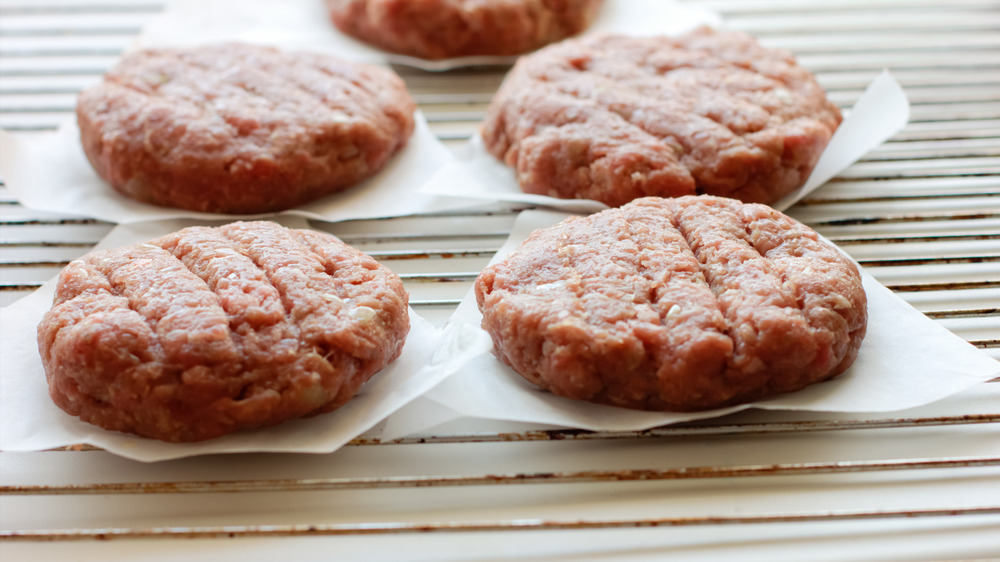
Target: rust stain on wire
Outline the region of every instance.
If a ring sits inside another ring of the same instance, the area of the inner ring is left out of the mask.
[[[922,265],[943,264],[958,264],[991,263],[1000,262],[1000,256],[953,256],[949,257],[913,258],[877,259],[861,259],[857,261],[862,265],[868,267],[889,267]]]
[[[564,530],[585,530],[754,524],[822,522],[904,518],[974,516],[1000,514],[1000,506],[902,510],[856,511],[837,511],[775,515],[755,515],[643,518],[604,520],[547,520],[533,518],[483,522],[373,522],[344,524],[188,527],[157,527],[145,529],[106,528],[98,529],[11,531],[0,533],[0,540],[34,542],[125,539],[183,539],[318,536],[347,535],[376,535],[420,533],[494,532]]]
[[[944,282],[923,283],[915,284],[903,284],[887,285],[886,287],[894,292],[913,292],[936,291],[1000,288],[1000,281],[991,281]]]
[[[374,234],[362,234],[336,235],[344,242],[350,244],[360,244],[365,243],[370,244],[415,241],[425,242],[429,240],[446,240],[459,239],[464,240],[477,239],[497,239],[501,245],[509,235],[509,231],[493,231],[495,232],[472,233],[438,233],[428,234],[420,233]]]
[[[565,429],[539,430],[514,433],[456,435],[443,436],[407,437],[384,441],[374,438],[357,438],[350,444],[359,445],[440,443],[515,441],[592,440],[682,437],[779,434],[870,429],[883,429],[992,423],[1000,423],[1000,414],[976,414],[972,415],[921,418],[899,418],[879,420],[819,420],[708,425],[689,425],[681,424],[635,431],[591,431],[579,429]]]
[[[491,258],[495,253],[497,248],[483,248],[481,249],[473,249],[463,250],[457,249],[428,251],[410,250],[388,251],[366,251],[365,253],[378,260],[411,259],[418,259],[439,258],[444,259],[460,257],[484,257]]]
[[[730,466],[684,467],[665,469],[592,470],[458,476],[413,476],[357,478],[279,479],[266,480],[222,481],[102,483],[71,485],[16,485],[0,487],[1,495],[94,495],[149,494],[239,493],[325,491],[468,486],[643,481],[827,474],[926,469],[946,469],[1000,466],[1000,457],[977,457],[969,458],[925,459],[886,461],[858,461]]]
[[[924,313],[927,317],[936,319],[943,318],[971,318],[993,316],[1000,314],[1000,308],[985,308],[981,309],[972,309],[949,311],[929,311]]]
[[[858,196],[847,198],[808,198],[796,202],[796,206],[816,206],[847,203],[880,203],[904,201],[941,199],[948,200],[961,198],[984,197],[992,197],[1000,195],[1000,192],[971,191],[966,193],[929,193],[907,194],[875,196]]]
[[[891,216],[861,217],[837,219],[833,219],[818,221],[810,224],[822,226],[846,226],[872,224],[941,221],[976,220],[985,220],[989,219],[1000,218],[1000,213],[974,213],[941,215],[911,215]]]
[[[41,286],[41,282],[36,284],[6,284],[0,285],[0,291],[33,291],[37,289]]]
[[[829,236],[826,238],[839,245],[868,245],[901,244],[925,242],[955,242],[970,241],[993,240],[1000,240],[1000,234],[943,234],[939,235],[903,236],[897,236],[889,237],[885,236],[877,237],[845,237]]]
[[[42,225],[47,226],[82,225],[105,225],[112,226],[111,223],[97,219],[81,218],[69,218],[52,220],[30,219],[25,219],[21,220],[14,218],[5,218],[0,221],[0,226],[38,226]]]
[[[871,429],[883,429],[1000,423],[1000,413],[920,418],[895,418],[876,420],[809,420],[803,421],[700,425],[681,424],[634,431],[593,431],[578,429],[559,429],[496,433],[417,436],[385,440],[375,437],[358,437],[349,442],[349,446],[437,444],[579,440],[599,440],[694,437],[779,434]],[[78,444],[53,449],[49,451],[100,451],[104,449],[84,444]]]

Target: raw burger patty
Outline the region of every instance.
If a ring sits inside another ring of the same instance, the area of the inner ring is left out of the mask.
[[[346,34],[389,51],[431,60],[478,55],[517,55],[582,32],[593,20],[604,0],[325,0],[334,24]]]
[[[811,229],[766,206],[710,196],[687,196],[674,199],[646,198],[583,218],[570,218],[553,227],[534,232],[519,249],[500,262],[485,269],[475,282],[476,297],[499,358],[528,380],[561,396],[636,409],[682,411],[709,409],[794,391],[841,374],[854,361],[866,330],[866,298],[857,268]]]
[[[53,305],[38,327],[38,342],[52,400],[67,413],[104,428],[175,442],[205,440],[241,429],[266,426],[334,410],[354,396],[362,384],[399,355],[409,328],[408,297],[399,278],[384,266],[327,234],[306,230],[291,230],[271,222],[248,222],[223,226],[188,228],[146,243],[92,253],[70,263],[61,273]]]
[[[400,78],[388,70],[313,53],[285,53],[273,48],[240,44],[222,44],[182,50],[161,49],[140,51],[126,57],[97,84],[81,93],[76,110],[84,151],[98,174],[124,195],[148,203],[199,211],[225,213],[261,213],[286,209],[347,188],[376,173],[403,147],[413,130],[415,104]]]
[[[748,202],[773,203],[804,183],[842,118],[809,71],[799,67],[789,52],[762,47],[747,34],[703,28],[676,38],[662,37],[637,38],[608,35],[565,41],[519,59],[492,101],[481,131],[486,148],[513,169],[524,192],[567,198],[594,199],[615,207],[642,196],[673,197],[694,194],[726,196]]]

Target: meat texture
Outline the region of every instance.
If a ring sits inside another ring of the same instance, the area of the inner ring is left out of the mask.
[[[290,208],[348,188],[380,171],[405,145],[414,128],[415,103],[401,79],[389,70],[314,53],[287,53],[268,47],[233,43],[186,49],[159,49],[139,51],[126,57],[103,77],[102,81],[79,94],[77,115],[84,151],[95,170],[118,192],[143,202],[198,211],[234,214],[271,212]]]
[[[326,0],[334,25],[344,33],[388,51],[430,60],[483,55],[518,55],[579,33],[588,27],[597,14],[604,0]]]
[[[70,263],[60,275],[53,306],[38,326],[38,343],[52,399],[65,411],[97,426],[173,442],[205,440],[241,429],[268,426],[287,420],[332,411],[347,402],[369,378],[400,355],[409,328],[408,297],[399,278],[385,267],[326,233],[287,229],[271,222],[249,222],[217,227],[194,227],[142,244],[91,253]]]
[[[697,194],[724,196],[748,202],[773,203],[804,183],[841,120],[840,110],[830,102],[812,74],[798,65],[788,51],[764,48],[744,33],[703,28],[677,38],[604,35],[565,41],[519,59],[490,104],[481,132],[486,148],[513,169],[523,191],[562,198],[587,198],[618,206],[644,196],[674,197]]]
[[[485,329],[491,334],[497,356],[526,379],[561,396],[636,409],[682,411],[711,409],[797,390],[838,375],[853,363],[865,333],[867,321],[866,297],[857,267],[809,228],[767,206],[708,196],[686,196],[674,199],[645,198],[583,218],[570,218],[551,228],[534,232],[517,251],[481,272],[474,285]]]

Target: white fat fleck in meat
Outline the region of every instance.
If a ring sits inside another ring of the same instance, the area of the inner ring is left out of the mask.
[[[562,280],[553,282],[547,283],[536,286],[536,290],[540,292],[551,292],[556,290],[561,289],[566,287],[566,282]]]
[[[349,309],[350,316],[354,319],[361,322],[368,322],[375,318],[376,314],[377,314],[375,310],[366,306],[357,306]]]
[[[848,310],[854,307],[852,303],[846,298],[842,295],[838,294],[831,295],[832,305],[835,310]]]

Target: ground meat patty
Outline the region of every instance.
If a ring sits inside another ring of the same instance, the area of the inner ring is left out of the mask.
[[[77,114],[83,148],[94,169],[120,193],[144,202],[199,211],[226,213],[260,213],[286,209],[347,188],[378,172],[405,144],[413,129],[415,104],[400,78],[387,70],[312,53],[285,53],[273,48],[240,44],[222,44],[189,49],[161,49],[140,51],[126,57],[96,85],[80,93]]]
[[[519,59],[492,101],[481,132],[487,149],[514,169],[523,191],[563,198],[588,198],[616,206],[643,196],[674,197],[698,193],[730,197],[749,202],[772,203],[804,183],[842,118],[809,71],[798,66],[789,52],[765,48],[744,33],[703,28],[676,38],[664,37],[640,38],[604,35],[563,42]]]
[[[475,292],[483,317],[483,325],[493,338],[496,354],[526,379],[561,396],[637,409],[687,411],[715,408],[797,390],[841,373],[854,361],[867,327],[866,298],[857,268],[809,228],[766,206],[710,196],[688,196],[675,199],[646,198],[584,218],[570,218],[551,228],[537,231],[509,257],[485,269],[475,282]]]
[[[517,55],[576,34],[585,29],[594,20],[603,0],[390,0],[326,0],[334,24],[344,33],[389,51],[431,60],[478,55]]]
[[[38,326],[38,343],[52,398],[64,411],[101,427],[174,442],[204,440],[241,429],[268,426],[287,420],[332,411],[348,401],[365,381],[399,355],[409,328],[408,297],[398,276],[369,257],[322,232],[288,229],[270,222],[248,222],[215,228],[191,227],[147,243],[92,253],[70,263],[60,275],[53,306]]]

